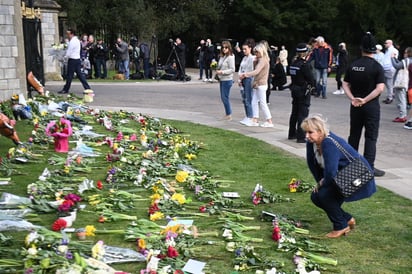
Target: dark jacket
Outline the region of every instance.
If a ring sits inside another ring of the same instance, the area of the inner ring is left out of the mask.
[[[307,164],[316,181],[319,182],[323,178],[323,183],[322,187],[335,187],[333,178],[336,176],[338,171],[350,163],[348,159],[344,155],[336,146],[331,139],[325,138],[321,145],[325,166],[324,170],[320,167],[316,159],[312,143],[307,142]],[[370,197],[376,190],[375,180],[373,178],[369,183],[365,184],[362,188],[351,196],[345,199],[346,202],[355,201]],[[364,163],[365,163],[370,167],[366,159],[350,146],[346,141],[331,132],[329,136],[336,140],[342,147],[354,157],[356,158],[360,157]]]
[[[108,48],[104,43],[100,44],[96,43],[93,50],[94,54],[94,58],[97,59],[103,59],[107,60],[108,58]]]
[[[325,47],[320,47],[314,48],[308,61],[310,63],[313,59],[314,61],[314,67],[317,69],[326,69],[331,66],[333,58],[332,55],[333,54],[332,49],[328,46],[323,46]]]
[[[303,59],[301,58],[296,58],[292,63],[289,68],[289,70],[291,77],[291,87],[295,86],[296,87],[301,87],[305,88],[309,85],[315,86],[315,81],[313,77],[313,74],[308,63]]]
[[[348,65],[348,55],[347,51],[343,49],[339,49],[337,53],[337,65],[338,69],[343,70],[344,73],[344,69],[345,71]]]

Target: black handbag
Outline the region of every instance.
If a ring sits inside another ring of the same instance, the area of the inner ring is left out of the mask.
[[[330,138],[336,146],[344,155],[350,163],[346,166],[340,170],[338,172],[334,179],[335,183],[341,194],[345,197],[349,197],[356,192],[366,184],[373,179],[374,175],[368,165],[359,157],[355,158],[336,141],[336,140],[329,136],[328,138]]]

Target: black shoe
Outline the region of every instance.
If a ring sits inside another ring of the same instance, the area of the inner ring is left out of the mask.
[[[293,140],[298,138],[295,136],[288,136],[288,140]]]
[[[59,93],[57,94],[67,94],[68,92],[69,91],[62,90],[57,92]]]
[[[306,140],[304,139],[297,139],[297,143],[306,143]]]
[[[391,104],[393,101],[393,99],[390,99],[388,98],[382,101],[382,102],[386,104]]]
[[[377,177],[381,177],[385,175],[385,171],[377,169],[378,168],[374,168],[374,176]]]
[[[327,99],[327,96],[322,96],[322,99]]]

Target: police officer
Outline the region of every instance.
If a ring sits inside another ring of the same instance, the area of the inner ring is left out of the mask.
[[[316,85],[309,64],[306,63],[306,57],[308,50],[306,43],[299,43],[296,48],[297,55],[295,59],[292,63],[289,68],[292,82],[290,86],[292,101],[292,109],[289,122],[289,128],[288,139],[297,139],[297,143],[305,143],[305,134],[300,126],[303,120],[308,116],[312,89]]]
[[[363,128],[365,128],[365,133],[364,156],[374,170],[376,176],[382,176],[386,173],[373,167],[376,155],[376,145],[379,131],[380,113],[379,95],[383,92],[385,80],[383,67],[372,57],[376,51],[376,41],[373,35],[368,31],[362,39],[362,43],[361,48],[362,52],[362,56],[351,64],[346,71],[343,84],[343,88],[347,96],[351,100],[350,117],[350,133],[348,142],[354,149],[358,150],[361,136]]]

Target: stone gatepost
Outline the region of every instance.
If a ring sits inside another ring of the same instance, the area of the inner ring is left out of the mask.
[[[0,0],[0,80],[0,100],[7,100],[14,94],[26,93],[27,89],[24,47],[24,43],[22,23],[21,2],[14,0]]]
[[[58,61],[53,59],[53,57],[49,55],[49,52],[52,48],[52,44],[59,44],[60,40],[59,31],[59,22],[58,17],[61,6],[52,0],[35,0],[34,5],[35,9],[40,9],[41,15],[42,40],[43,50],[43,64],[45,76],[45,81],[56,80],[62,80],[61,73],[61,69]]]

